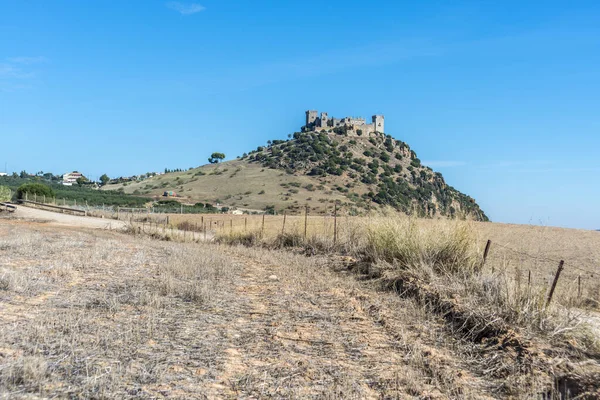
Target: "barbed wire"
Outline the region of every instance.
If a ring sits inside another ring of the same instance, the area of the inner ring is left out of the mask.
[[[542,257],[533,255],[526,252],[517,250],[496,241],[493,241],[492,243],[503,248],[513,252],[530,258],[539,260],[544,261],[559,263],[565,260],[559,259],[561,260],[547,257]],[[574,269],[578,270],[582,272],[588,273],[591,275],[598,274],[598,272],[591,271],[577,266],[568,264],[568,269]]]
[[[202,217],[203,223],[190,223],[198,228],[207,227],[219,229],[224,231],[234,228],[246,227],[249,229],[261,229],[268,226],[270,230],[275,224],[284,230],[283,215],[266,215],[263,220],[263,215],[257,214],[258,215],[220,216],[219,217],[204,215]],[[306,222],[306,226],[311,228],[318,227],[322,227],[326,233],[331,233],[334,223],[334,215],[318,215],[324,222],[315,221],[315,216],[310,216],[308,220],[304,220],[305,216],[301,215],[287,216],[288,220],[285,226],[287,229],[302,227]],[[547,256],[534,255],[525,251],[519,250],[507,245],[494,240],[492,246],[498,246],[513,253],[536,260],[547,262],[552,262],[557,264],[564,260]],[[593,276],[600,275],[600,271],[594,271],[567,263],[567,269],[572,270],[576,270]],[[338,229],[343,229],[343,218],[338,218]],[[193,215],[201,216],[197,214]]]

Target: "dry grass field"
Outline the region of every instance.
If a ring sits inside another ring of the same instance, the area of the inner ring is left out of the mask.
[[[348,201],[344,195],[333,189],[344,182],[335,176],[320,180],[307,176],[292,176],[280,170],[265,168],[259,165],[238,160],[234,160],[218,165],[210,164],[187,171],[160,175],[144,181],[122,184],[106,185],[105,190],[118,190],[122,188],[127,194],[137,191],[147,196],[162,196],[163,192],[171,190],[176,192],[184,203],[207,202],[214,204],[219,203],[232,207],[264,210],[266,206],[275,205],[279,208],[294,206],[301,207],[308,202],[315,213],[324,213],[327,208],[333,208],[333,201]],[[290,188],[281,186],[291,183],[298,185],[290,187],[295,193],[290,193]],[[313,185],[310,191],[306,189],[306,185]],[[316,187],[323,183],[322,190]]]
[[[481,251],[482,256],[488,239],[492,241],[486,266],[491,272],[504,271],[509,273],[514,280],[517,276],[534,286],[546,287],[552,282],[560,260],[565,260],[565,265],[557,289],[557,295],[569,294],[581,298],[587,298],[591,307],[600,308],[600,232],[543,226],[490,223],[469,221],[465,223]],[[324,216],[307,216],[289,215],[285,217],[285,224],[283,215],[268,215],[264,217],[264,228],[262,215],[244,215],[212,214],[202,215],[170,214],[169,219],[171,225],[202,232],[204,227],[213,234],[226,236],[231,234],[262,233],[262,237],[265,242],[273,242],[282,232],[295,234],[304,237],[305,220],[307,224],[306,236],[333,249],[334,227],[337,226],[337,245],[350,256],[364,247],[365,233],[369,226],[376,226],[389,219],[407,219],[408,217],[392,212],[387,216],[359,217],[340,216],[334,221],[333,208],[329,214]],[[440,230],[449,224],[446,219],[412,219],[417,225],[426,230]]]
[[[540,312],[527,289],[508,281],[517,269],[535,268],[532,261],[504,257],[495,246],[482,273],[475,277],[468,270],[488,238],[521,251],[565,259],[565,279],[559,286],[568,281],[569,265],[593,268],[598,256],[598,233],[490,224],[467,224],[478,240],[461,242],[456,234],[464,229],[454,223],[422,221],[412,243],[396,241],[412,224],[339,219],[339,240],[334,247],[328,230],[319,236],[316,229],[309,236],[314,252],[307,256],[300,246],[279,250],[265,245],[283,238],[275,228],[252,247],[211,243],[182,243],[102,230],[89,230],[14,219],[0,219],[0,395],[9,398],[374,398],[486,399],[491,398],[598,398],[598,343],[593,328],[585,325],[580,310],[593,304],[569,304],[569,294],[563,290],[548,310]],[[284,238],[302,236],[301,220],[291,218]],[[243,236],[244,227],[230,235],[225,228],[212,228],[219,239]],[[357,263],[358,254],[373,261],[367,266]],[[419,259],[408,259],[403,251],[410,248]],[[445,243],[443,255],[437,243]],[[408,268],[398,269],[403,261]]]

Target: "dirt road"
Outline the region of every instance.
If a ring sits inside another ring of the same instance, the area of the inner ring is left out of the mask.
[[[51,224],[56,225],[77,227],[81,228],[104,229],[120,229],[125,227],[125,222],[107,219],[77,216],[48,211],[19,205],[17,210],[13,216],[19,218],[31,220],[47,221]]]

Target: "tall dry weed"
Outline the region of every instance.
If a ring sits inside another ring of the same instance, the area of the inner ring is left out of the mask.
[[[366,233],[367,242],[364,250],[367,258],[372,261],[380,260],[391,264],[398,268],[408,270],[427,270],[431,269],[436,273],[455,273],[473,274],[481,269],[481,258],[474,232],[466,222],[448,221],[444,224],[438,224],[434,230],[418,225],[414,219],[406,218],[398,218],[396,219],[375,219],[367,226]]]

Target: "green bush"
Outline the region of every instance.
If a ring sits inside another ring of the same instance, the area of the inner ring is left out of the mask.
[[[39,183],[25,183],[18,187],[16,194],[18,199],[24,199],[26,198],[31,199],[35,196],[39,196],[41,197],[46,196],[47,199],[55,197],[55,193],[49,186]]]
[[[3,202],[8,201],[11,199],[12,195],[12,191],[8,187],[4,186],[0,186],[0,202]]]

